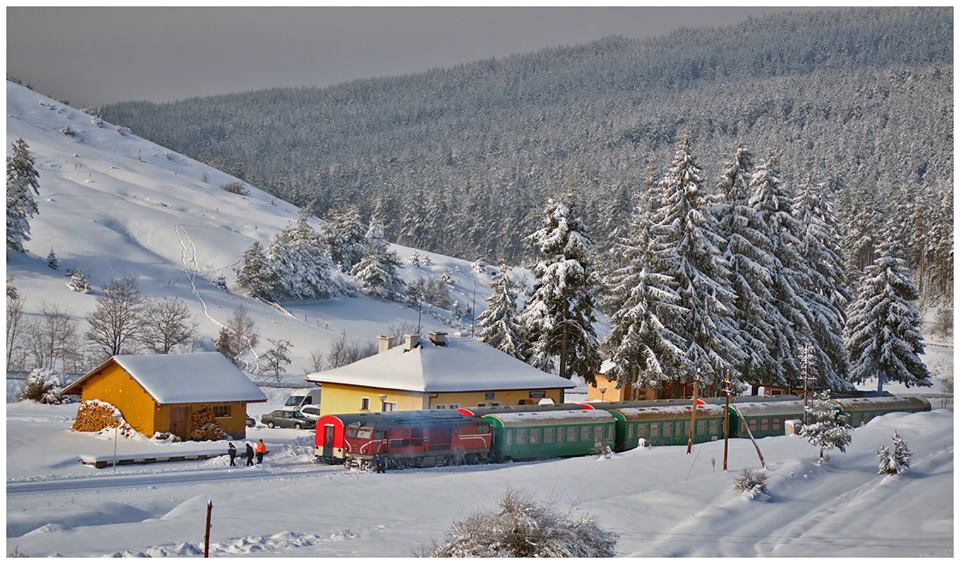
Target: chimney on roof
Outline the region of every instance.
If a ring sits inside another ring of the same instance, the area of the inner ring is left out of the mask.
[[[428,337],[431,343],[437,346],[446,346],[446,332],[432,331],[428,333]]]
[[[382,353],[388,350],[394,346],[394,341],[392,336],[387,336],[380,335],[378,338],[378,353]]]
[[[404,346],[405,350],[411,350],[419,345],[419,335],[404,335]]]

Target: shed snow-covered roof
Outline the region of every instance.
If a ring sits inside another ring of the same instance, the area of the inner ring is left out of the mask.
[[[307,381],[321,383],[333,383],[422,392],[445,392],[499,390],[571,388],[575,386],[571,381],[539,370],[478,340],[470,339],[448,339],[445,346],[438,346],[426,339],[418,346],[408,351],[401,345],[342,367],[308,375]]]
[[[79,393],[81,383],[104,368],[109,362],[116,362],[132,377],[160,404],[200,403],[213,402],[263,402],[267,400],[263,392],[223,355],[217,352],[202,352],[185,354],[131,355],[116,355],[68,386],[64,393]]]

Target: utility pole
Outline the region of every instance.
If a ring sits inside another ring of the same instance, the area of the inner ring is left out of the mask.
[[[810,376],[810,362],[812,354],[812,348],[809,343],[805,343],[801,348],[802,371],[802,375],[804,387],[803,398],[804,409],[803,420],[804,426],[807,421],[808,391],[808,385],[809,381],[815,379]]]
[[[209,558],[209,546],[211,525],[212,509],[212,500],[208,500],[206,515],[206,519],[204,541],[204,558]]]
[[[695,377],[693,387],[691,418],[690,427],[688,437],[687,453],[688,455],[692,453],[697,407],[698,381]]]
[[[730,398],[732,391],[732,382],[730,378],[730,374],[728,369],[724,384],[725,401],[724,416],[724,437],[723,460],[723,471],[726,472],[728,468],[728,451],[729,429],[729,418]]]
[[[114,442],[113,470],[115,474],[117,470],[118,444],[118,432],[120,424],[120,417],[114,416],[115,433]]]

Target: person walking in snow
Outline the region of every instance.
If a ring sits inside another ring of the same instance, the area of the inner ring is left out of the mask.
[[[252,446],[247,441],[245,451],[245,456],[247,460],[246,466],[250,466],[254,465],[254,450]]]
[[[237,454],[237,450],[231,441],[228,445],[228,455],[230,460],[229,465],[232,467],[236,466],[235,463],[235,459]]]
[[[375,462],[375,473],[385,473],[385,461],[383,455],[379,453],[377,453],[374,458]]]
[[[256,451],[257,465],[262,464],[264,455],[268,452],[265,444],[263,440],[259,439],[256,447]]]

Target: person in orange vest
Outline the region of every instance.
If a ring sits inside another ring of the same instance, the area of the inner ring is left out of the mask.
[[[268,452],[265,444],[263,440],[259,439],[257,442],[255,450],[256,450],[256,454],[257,464],[261,464],[263,460],[264,455]]]

